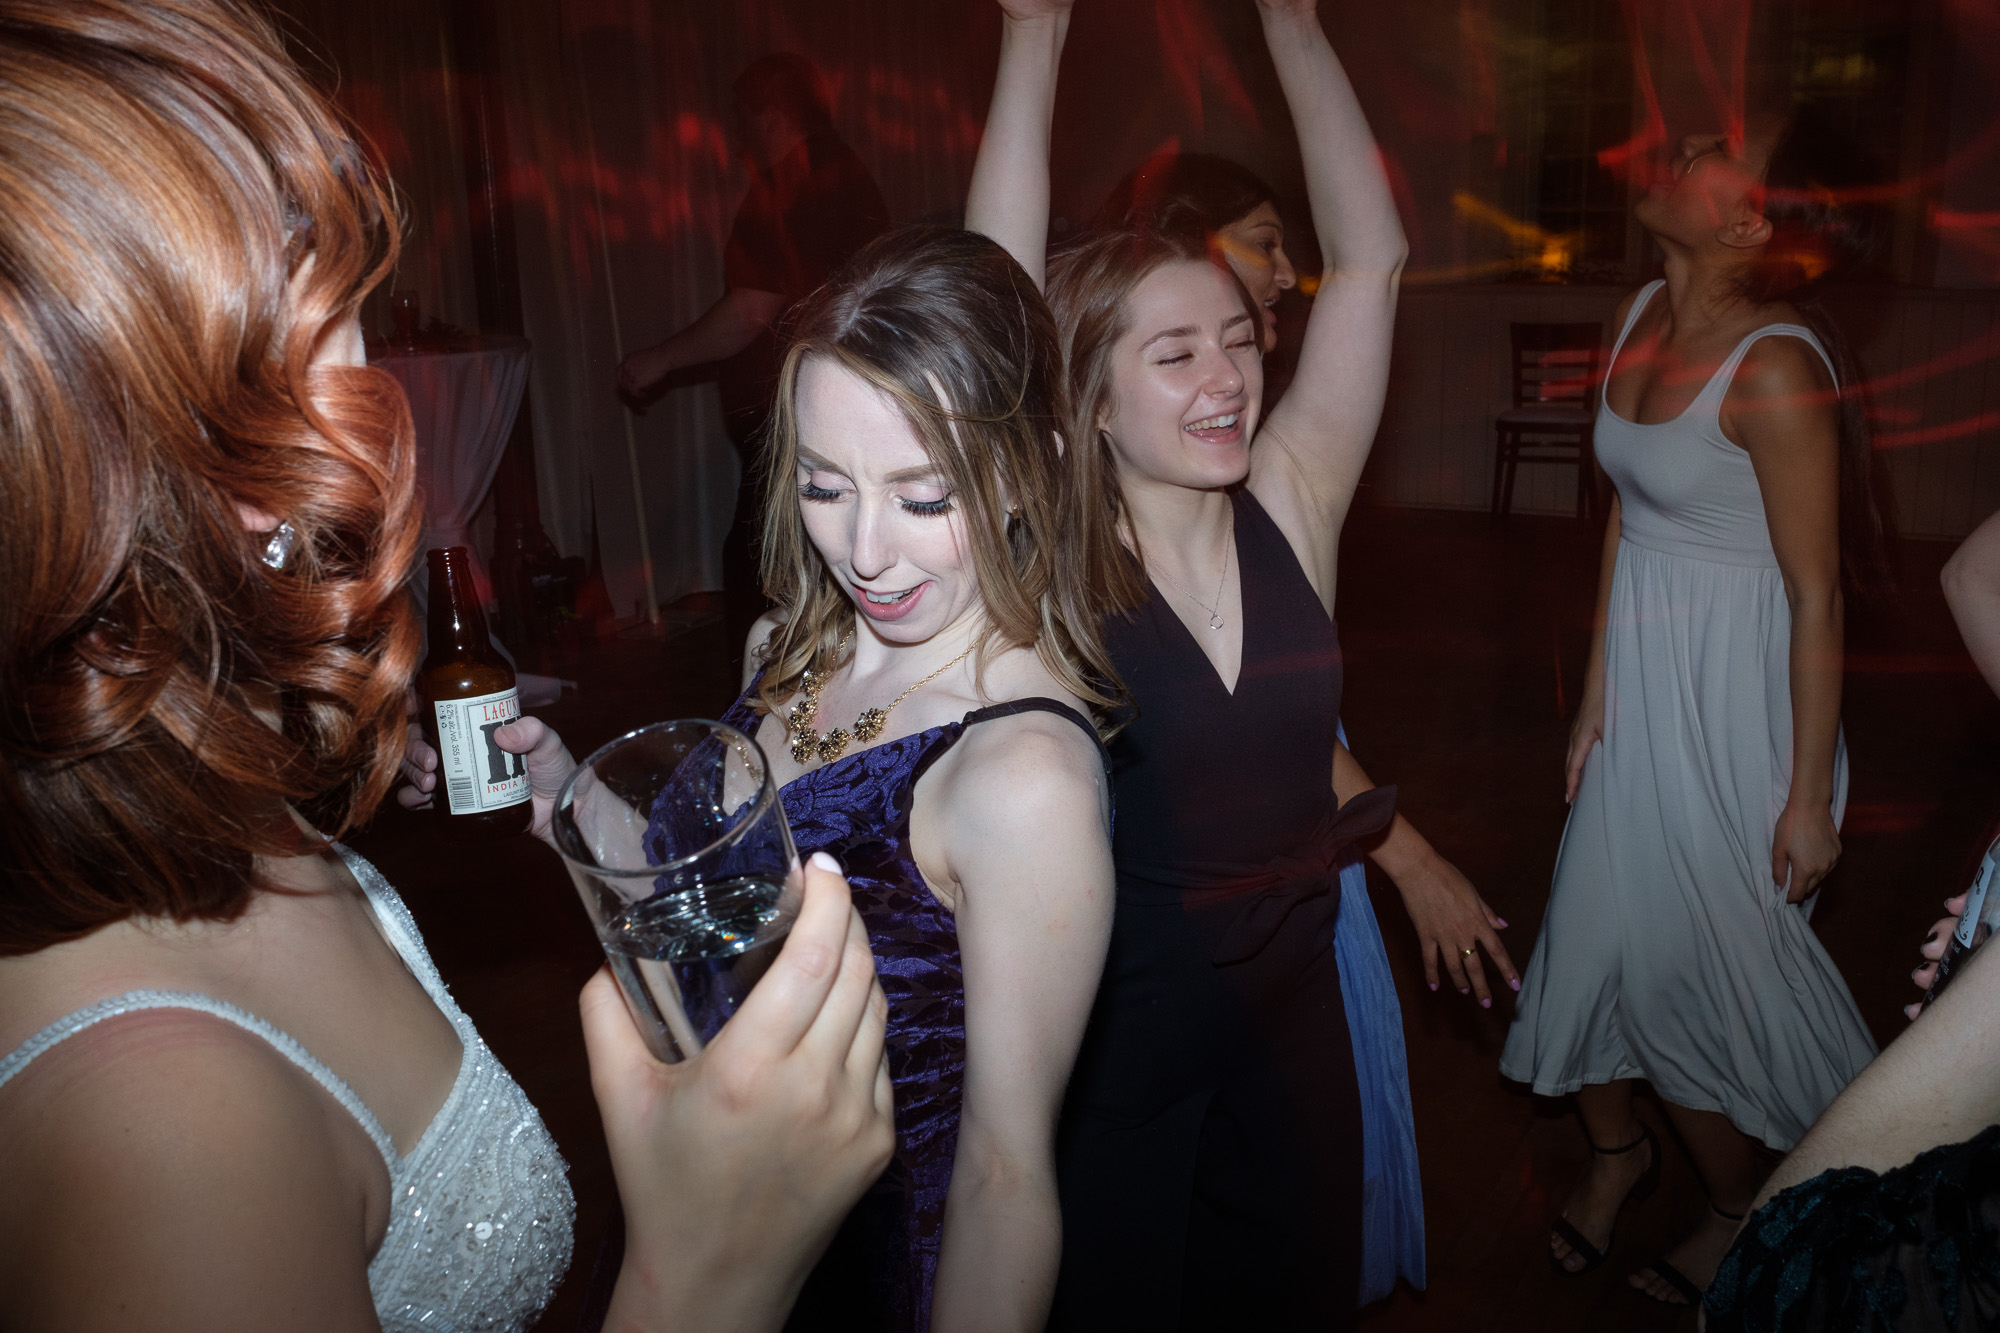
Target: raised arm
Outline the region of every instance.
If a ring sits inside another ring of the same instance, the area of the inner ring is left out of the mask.
[[[1310,207],[1325,264],[1291,388],[1267,421],[1253,452],[1250,488],[1287,533],[1325,599],[1330,600],[1338,531],[1372,443],[1384,401],[1397,286],[1408,248],[1376,143],[1351,85],[1317,18],[1315,0],[1258,0],[1265,35],[1301,146]]]
[[[1081,1042],[1109,942],[1114,883],[1108,836],[1108,793],[1097,751],[1071,724],[1040,714],[985,724],[960,744],[964,753],[945,794],[947,857],[957,888],[954,905],[965,981],[966,1069],[961,1116],[932,1312],[932,1327],[942,1333],[968,1329],[1039,1331],[1049,1315],[1061,1250],[1061,1225],[1054,1166],[1054,1131],[1067,1079]]]
[[[1049,146],[1059,63],[1070,17],[1071,0],[1002,0],[1003,36],[996,85],[967,197],[965,226],[1001,243],[1040,287],[1044,281],[1049,210]]]

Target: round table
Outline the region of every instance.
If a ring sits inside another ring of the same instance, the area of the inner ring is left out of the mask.
[[[491,580],[471,538],[471,525],[491,486],[521,404],[527,381],[530,345],[524,338],[491,335],[462,340],[447,350],[389,348],[370,361],[400,381],[408,399],[415,429],[424,517],[423,547],[466,546],[473,554],[474,577],[483,604],[492,602]]]

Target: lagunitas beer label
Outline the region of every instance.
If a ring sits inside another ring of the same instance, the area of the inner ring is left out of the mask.
[[[501,809],[530,799],[525,757],[507,752],[494,740],[495,731],[521,715],[516,690],[509,690],[468,699],[442,700],[433,703],[438,739],[440,786],[452,814],[459,815]]]
[[[493,645],[474,585],[469,552],[463,547],[432,549],[426,554],[429,575],[428,654],[417,678],[422,729],[439,756],[438,780],[431,806],[451,837],[488,838],[524,832],[531,822],[530,789],[525,758],[503,750],[496,741],[497,730],[520,716],[514,669]]]

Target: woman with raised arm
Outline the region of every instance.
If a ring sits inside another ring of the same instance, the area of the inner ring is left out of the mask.
[[[394,380],[362,365],[358,306],[396,261],[390,195],[259,12],[226,0],[0,0],[0,587],[0,1203],[0,1327],[43,1331],[528,1328],[570,1260],[573,1204],[561,1156],[534,1109],[446,990],[401,899],[370,864],[329,839],[365,820],[393,781],[419,636],[403,590],[420,532],[410,415]],[[669,1067],[650,1058],[605,971],[582,995],[591,1074],[632,1237],[612,1307],[622,1329],[775,1330],[841,1217],[887,1162],[892,1138],[882,992],[840,876],[814,867],[793,932],[730,1026],[697,1058]]]
[[[1064,338],[1070,393],[1069,498],[1093,574],[1115,602],[1104,634],[1139,714],[1114,742],[1119,907],[1105,979],[1068,1097],[1061,1150],[1066,1255],[1052,1327],[1347,1326],[1354,1316],[1362,1248],[1363,1124],[1334,944],[1343,849],[1389,828],[1394,796],[1376,791],[1337,740],[1340,655],[1332,617],[1338,536],[1380,414],[1404,240],[1372,136],[1309,0],[1269,0],[1259,11],[1306,153],[1307,180],[1328,272],[1316,299],[1291,393],[1259,432],[1263,311],[1203,241],[1147,230],[1088,235],[1049,260],[1049,296]],[[1007,1],[1002,66],[968,205],[968,224],[1001,240],[1034,272],[1047,234],[1047,122],[1069,6]],[[1498,948],[1491,917],[1471,894],[1451,961]]]
[[[1591,658],[1566,762],[1570,811],[1542,926],[1500,1069],[1545,1096],[1575,1095],[1592,1163],[1552,1227],[1551,1260],[1562,1273],[1586,1273],[1605,1261],[1620,1209],[1658,1179],[1662,1145],[1633,1113],[1634,1081],[1651,1081],[1709,1192],[1706,1214],[1680,1246],[1628,1277],[1634,1287],[1665,1304],[1697,1305],[1760,1181],[1757,1145],[1786,1151],[1874,1055],[1875,1045],[1840,974],[1808,923],[1813,896],[1838,859],[1848,768],[1839,722],[1843,651],[1843,574],[1867,574],[1881,537],[1869,490],[1869,445],[1852,371],[1836,332],[1808,301],[1811,283],[1867,252],[1870,229],[1854,145],[1803,115],[1789,127],[1756,123],[1748,136],[1687,138],[1635,213],[1664,253],[1666,275],[1622,303],[1596,426],[1597,455],[1617,491],[1606,528]]]
[[[1115,187],[1092,221],[1096,230],[1153,233],[1176,245],[1200,246],[1224,261],[1262,312],[1265,329],[1265,411],[1282,391],[1272,380],[1271,352],[1279,340],[1278,304],[1283,293],[1297,286],[1298,276],[1285,250],[1286,229],[1271,187],[1241,164],[1205,153],[1171,153],[1153,156]],[[1462,994],[1475,994],[1483,1008],[1492,1003],[1484,968],[1476,953],[1463,952],[1475,943],[1485,945],[1504,979],[1517,986],[1516,971],[1502,941],[1480,927],[1505,928],[1462,873],[1434,849],[1400,813],[1388,835],[1367,852],[1396,885],[1417,933],[1428,984],[1435,991],[1442,972]],[[1394,1065],[1402,1067],[1400,1015],[1388,990],[1377,992],[1389,1002],[1379,1024],[1365,1025],[1350,1011],[1358,1042],[1373,1041],[1373,1028],[1380,1026],[1382,1043],[1395,1045]],[[1358,856],[1350,861],[1342,909],[1373,917]],[[1386,956],[1379,944],[1351,955],[1354,963],[1380,975],[1382,987],[1389,986]],[[1348,936],[1342,936],[1343,969],[1349,968]],[[1380,939],[1371,923],[1365,933]],[[1405,1073],[1394,1075],[1406,1088]]]

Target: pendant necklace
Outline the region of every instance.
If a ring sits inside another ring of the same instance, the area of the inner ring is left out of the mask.
[[[1233,514],[1232,510],[1228,539],[1225,546],[1225,558],[1221,577],[1218,582],[1214,606],[1206,603],[1186,590],[1183,586],[1162,570],[1157,572],[1176,591],[1209,613],[1209,628],[1218,631],[1223,629],[1226,623],[1219,609],[1223,600],[1223,593],[1233,553]]]
[[[974,650],[969,646],[965,651],[903,691],[885,707],[864,709],[849,729],[835,728],[823,735],[811,727],[817,712],[819,695],[832,674],[807,670],[802,677],[799,702],[794,705],[785,721],[791,735],[790,752],[795,762],[804,765],[817,758],[824,763],[839,757],[852,739],[868,744],[881,734],[891,711],[914,692],[965,660]],[[836,662],[852,638],[851,633],[836,647]]]

